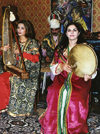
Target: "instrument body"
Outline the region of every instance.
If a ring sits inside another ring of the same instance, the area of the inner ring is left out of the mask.
[[[71,67],[72,67],[72,71],[78,76],[80,77],[84,77],[85,74],[92,75],[97,69],[98,61],[97,56],[95,52],[92,47],[86,44],[78,44],[72,48],[69,54],[68,58],[68,62]]]
[[[29,74],[26,71],[23,59],[23,55],[22,55],[20,47],[18,43],[18,40],[15,33],[14,28],[11,22],[10,21],[10,7],[7,7],[5,10],[3,18],[2,31],[2,46],[4,47],[8,45],[11,47],[6,51],[3,51],[3,57],[4,69],[5,71],[9,71],[13,74],[19,75],[18,76],[22,79],[27,79],[29,78]],[[20,59],[21,63],[21,66],[16,66],[16,54],[15,56],[14,51],[16,46],[14,42],[17,42],[17,46],[18,44],[17,48],[19,49],[21,60]]]
[[[12,74],[16,74],[18,76],[22,79],[28,79],[29,77],[29,73],[26,72],[20,69],[15,66],[11,65],[4,65],[4,70],[7,71],[11,72]]]

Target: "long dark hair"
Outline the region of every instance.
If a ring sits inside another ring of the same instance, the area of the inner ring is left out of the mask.
[[[26,32],[25,36],[29,38],[35,38],[35,34],[33,25],[32,24],[29,20],[20,20],[17,25],[17,27],[19,23],[20,23],[24,24],[26,31]]]
[[[65,47],[66,48],[67,48],[69,43],[68,37],[66,36],[66,32],[69,26],[71,25],[75,25],[77,29],[80,33],[78,37],[77,44],[79,44],[85,42],[84,38],[84,34],[85,32],[81,25],[82,24],[80,24],[76,22],[72,22],[68,23],[64,31],[64,34],[63,34],[61,39],[58,45],[55,49],[56,50],[60,53],[62,53]]]

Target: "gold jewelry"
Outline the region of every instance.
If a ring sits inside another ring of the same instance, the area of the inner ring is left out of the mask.
[[[19,41],[21,43],[26,43],[26,41],[23,42]]]

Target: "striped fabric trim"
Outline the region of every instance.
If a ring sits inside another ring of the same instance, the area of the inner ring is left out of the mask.
[[[67,128],[66,119],[67,121],[66,116],[67,112],[70,100],[72,89],[71,81],[72,73],[70,73],[69,72],[68,77],[65,81],[63,85],[60,90],[58,101],[57,114],[57,134],[61,134],[61,133],[65,134],[69,134],[67,132]],[[62,102],[63,98],[63,94],[64,90],[68,90],[67,91],[65,102],[66,102],[65,105],[63,115],[64,113],[63,118],[63,128],[61,128],[61,114],[62,104],[63,106]]]

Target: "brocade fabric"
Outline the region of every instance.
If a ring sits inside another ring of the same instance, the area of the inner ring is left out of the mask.
[[[17,76],[10,77],[11,89],[9,105],[8,109],[8,113],[12,115],[17,116],[30,115],[33,111],[34,102],[37,89],[38,89],[38,80],[40,65],[39,60],[38,58],[38,62],[32,62],[30,58],[30,60],[25,58],[24,59],[26,70],[28,73],[29,71],[29,79],[25,79],[25,80],[15,77]],[[38,54],[39,54],[39,47],[36,41],[34,40],[29,39],[26,44],[24,48],[23,49],[21,43],[20,45],[23,53],[27,52],[26,53],[33,55],[33,57]],[[18,62],[19,66],[21,66],[20,62],[20,58],[19,56],[19,60]]]

